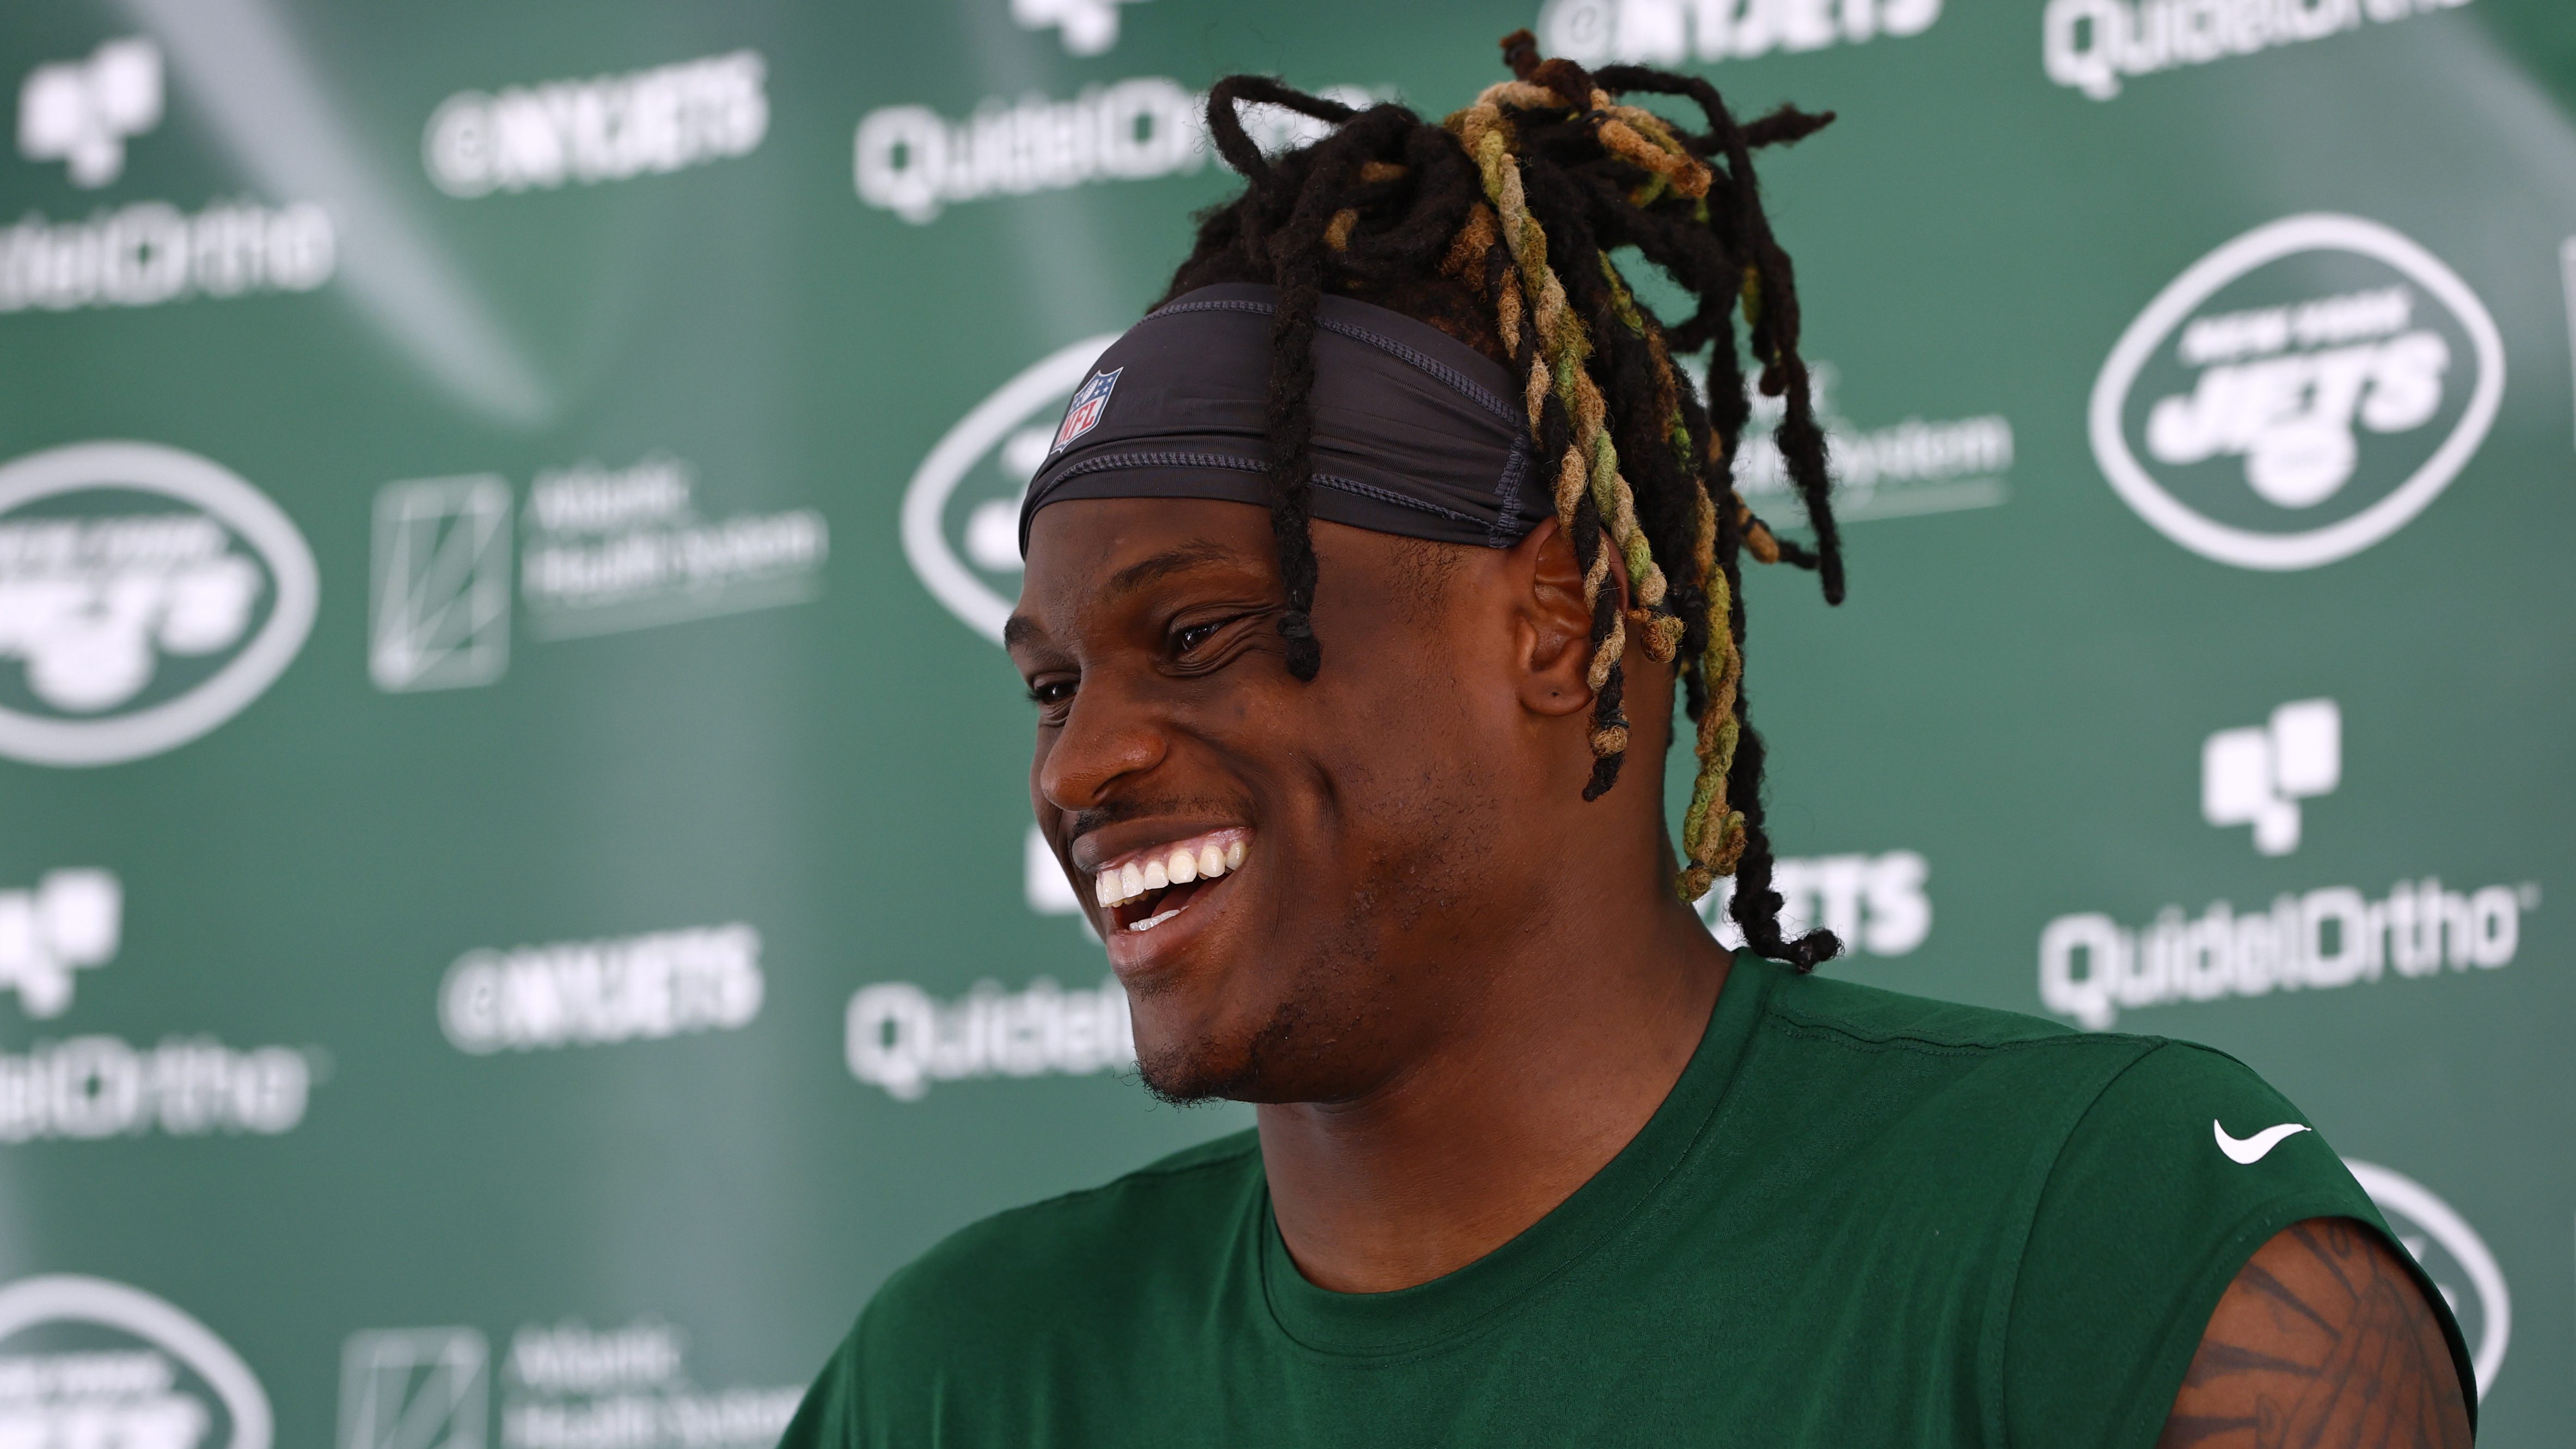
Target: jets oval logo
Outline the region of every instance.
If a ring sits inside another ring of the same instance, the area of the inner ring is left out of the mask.
[[[981,402],[942,437],[912,475],[902,504],[901,535],[907,558],[928,590],[963,622],[999,644],[1022,568],[1017,539],[1018,512],[1026,487],[1048,456],[1064,406],[1117,334],[1105,334],[1068,345],[1027,368]]]
[[[2345,1164],[2403,1244],[2440,1289],[2471,1350],[2477,1392],[2481,1399],[2492,1386],[2505,1356],[2511,1329],[2511,1298],[2499,1266],[2482,1239],[2458,1213],[2423,1185],[2391,1169],[2347,1158]]]
[[[2497,415],[2506,377],[2498,327],[2476,295],[2431,252],[2382,224],[2356,217],[2315,213],[2274,222],[2225,244],[2164,289],[2118,341],[2092,392],[2088,430],[2098,464],[2124,502],[2175,542],[2214,560],[2255,570],[2304,570],[2350,556],[2396,532],[2446,488],[2480,447]]]
[[[272,1412],[264,1391],[241,1358],[199,1321],[160,1298],[126,1285],[86,1276],[52,1275],[20,1280],[0,1288],[0,1356],[7,1366],[11,1441],[45,1445],[91,1444],[183,1449],[270,1449]]]
[[[222,724],[263,692],[295,657],[311,628],[319,596],[316,565],[303,536],[273,502],[234,473],[194,453],[139,442],[96,442],[56,448],[0,464],[0,756],[47,766],[97,766],[148,757],[182,745]]]

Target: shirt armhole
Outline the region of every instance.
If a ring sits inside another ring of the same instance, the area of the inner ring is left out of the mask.
[[[1996,1354],[1998,1442],[2016,1449],[2149,1449],[2159,1437],[2217,1304],[2253,1254],[2283,1230],[2308,1219],[2348,1218],[2372,1230],[2395,1251],[2445,1324],[2457,1363],[2467,1362],[2436,1290],[2326,1142],[2309,1131],[2283,1143],[2259,1172],[2221,1153],[2211,1139],[2211,1114],[2242,1125],[2304,1119],[2294,1106],[2233,1057],[2184,1043],[2154,1042],[2098,1088],[2075,1116],[2045,1167],[2010,1278]]]
[[[864,1316],[836,1348],[806,1392],[778,1443],[778,1449],[859,1449],[862,1440],[864,1412],[857,1361],[860,1351],[859,1335],[864,1324]]]
[[[2332,1191],[2304,1193],[2267,1202],[2249,1212],[2217,1241],[2201,1263],[2186,1275],[2189,1288],[2150,1355],[2145,1392],[2118,1421],[2106,1449],[2151,1449],[2159,1438],[2220,1300],[2254,1254],[2274,1237],[2298,1223],[2323,1217],[2353,1221],[2373,1232],[2412,1269],[2414,1259],[2375,1221],[2354,1217],[2350,1198]]]

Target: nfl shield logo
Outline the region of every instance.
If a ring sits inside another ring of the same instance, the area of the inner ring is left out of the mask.
[[[1102,419],[1108,402],[1122,372],[1123,368],[1093,375],[1074,396],[1049,451],[1051,456],[1096,427]]]

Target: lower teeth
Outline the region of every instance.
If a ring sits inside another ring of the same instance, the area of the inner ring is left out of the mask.
[[[1170,910],[1129,924],[1126,929],[1131,932],[1141,932],[1149,930],[1179,914],[1178,910]]]

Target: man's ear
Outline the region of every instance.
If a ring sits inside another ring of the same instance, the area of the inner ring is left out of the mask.
[[[1581,571],[1570,539],[1555,519],[1544,520],[1514,548],[1516,581],[1524,585],[1519,607],[1519,690],[1524,706],[1539,715],[1564,716],[1590,709],[1594,697],[1585,677],[1590,663],[1591,614],[1584,602]]]

